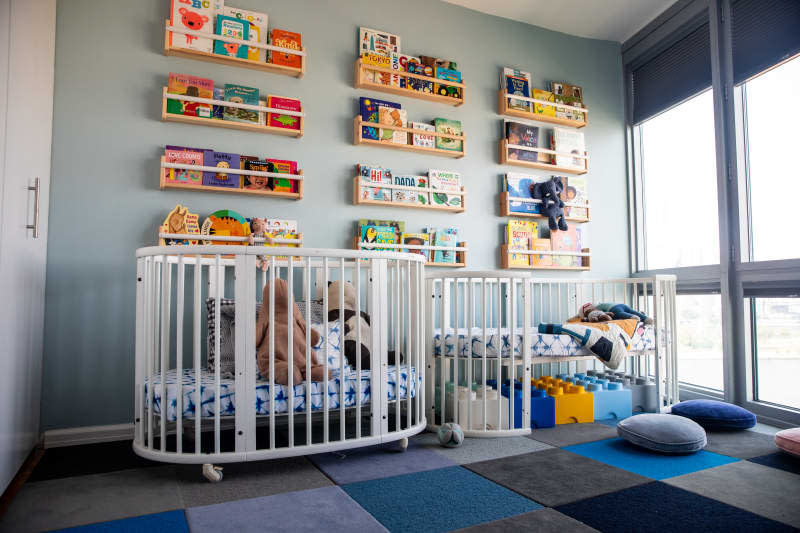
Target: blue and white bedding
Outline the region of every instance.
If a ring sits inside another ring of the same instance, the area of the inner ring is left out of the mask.
[[[507,328],[499,330],[487,328],[485,347],[482,327],[475,327],[469,331],[465,328],[459,328],[457,335],[452,328],[446,329],[444,340],[444,355],[450,357],[457,353],[459,357],[483,357],[485,351],[487,358],[510,357],[512,350],[515,357],[521,357],[523,342],[523,328],[516,328],[512,336]],[[532,328],[529,337],[531,349],[531,357],[550,357],[593,356],[591,352],[582,346],[571,336],[564,334],[559,335],[539,333]],[[653,349],[655,345],[654,326],[639,326],[631,342],[630,354]],[[434,355],[442,355],[442,332],[438,328],[434,333]]]
[[[397,399],[399,382],[399,399],[408,398],[410,384],[410,397],[415,397],[421,381],[414,367],[408,367],[404,365],[399,368],[399,381],[396,366],[388,366],[388,383],[387,397],[390,402]],[[275,400],[275,413],[284,413],[288,412],[289,394],[289,386],[274,384],[274,394],[270,394],[269,382],[259,377],[256,383],[256,415],[269,415],[271,407],[270,400]],[[213,372],[202,370],[200,388],[201,404],[200,409],[201,417],[214,417],[216,390]],[[183,419],[195,418],[195,403],[196,377],[195,370],[183,370],[180,381],[183,400]],[[235,412],[235,379],[222,378],[220,382],[220,416],[233,416]],[[166,418],[170,421],[176,421],[178,382],[178,377],[175,368],[166,372],[167,407]],[[358,392],[357,384],[359,377],[354,369],[346,367],[344,383],[344,404],[347,408],[356,406]],[[328,409],[338,409],[340,405],[340,369],[332,369],[333,378],[328,381]],[[369,370],[362,370],[360,375],[361,391],[358,401],[362,406],[371,403],[371,378]],[[325,382],[311,382],[311,411],[322,410],[325,386]],[[153,376],[153,412],[160,416],[163,403],[163,390],[160,373]],[[306,412],[306,382],[294,386],[294,412]],[[145,379],[145,407],[149,406],[149,380]]]

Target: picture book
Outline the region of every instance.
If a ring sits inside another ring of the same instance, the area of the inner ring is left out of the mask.
[[[243,188],[247,190],[258,190],[265,191],[272,190],[269,184],[270,182],[270,178],[263,176],[242,175]],[[243,170],[262,172],[273,172],[273,166],[266,162],[253,157],[247,157],[243,163]]]
[[[433,120],[436,133],[441,133],[451,135],[461,135],[462,133],[461,121],[437,118]],[[439,149],[455,151],[462,151],[463,143],[461,139],[454,139],[446,137],[435,137],[435,147]]]
[[[249,22],[232,17],[223,15],[217,15],[216,20],[216,34],[223,36],[246,41],[249,40]],[[214,40],[214,53],[220,55],[232,57],[236,57],[247,60],[249,47],[235,43],[231,43],[219,40]]]
[[[198,214],[189,212],[187,207],[181,206],[179,203],[167,216],[162,224],[159,228],[159,234],[164,233],[200,235],[200,231]],[[167,239],[159,237],[159,246],[178,245],[196,245],[199,241],[191,239]]]
[[[396,103],[367,97],[359,97],[360,113],[363,122],[379,123],[379,109],[382,107],[387,107],[395,109],[400,109],[401,105]],[[378,127],[372,126],[362,126],[362,139],[379,140],[380,136]]]
[[[530,255],[530,265],[544,267],[553,265],[553,256],[549,254],[537,254],[535,255]],[[551,251],[552,249],[551,243],[549,239],[539,238],[533,238],[532,243],[531,250]]]
[[[169,145],[165,147],[165,162],[198,166],[203,166],[204,162],[204,155],[203,150]],[[163,168],[165,183],[176,185],[202,185],[203,172],[199,170]]]
[[[222,120],[224,117],[224,110],[225,106],[221,105],[212,105],[212,118]],[[224,101],[224,87],[214,87],[213,92],[213,99],[215,100]]]
[[[399,127],[407,127],[407,113],[405,110],[386,107],[379,107],[379,123],[383,125],[387,125]],[[381,141],[397,144],[408,144],[408,132],[389,129],[380,129],[379,134]]]
[[[284,30],[276,29],[272,29],[270,35],[270,43],[275,46],[297,51],[301,51],[302,47],[302,43],[301,34]],[[269,62],[274,64],[297,68],[301,68],[302,64],[302,57],[298,55],[277,51],[270,51],[269,56]]]
[[[412,190],[398,189],[392,189],[392,201],[398,203],[421,205],[425,205],[429,203],[428,191],[418,192]],[[403,187],[428,188],[428,177],[424,176],[410,175],[397,175],[393,177],[394,185],[405,186]]]
[[[430,148],[434,148],[435,144],[435,136],[421,133],[411,133],[412,143],[414,146],[418,146]],[[416,122],[409,122],[409,127],[413,129],[435,132],[435,127],[431,124]]]
[[[447,194],[461,192],[461,174],[453,171],[429,169],[428,175],[431,188],[441,192],[430,192],[430,201],[431,205],[458,207],[462,205],[462,197],[458,194]]]
[[[537,236],[537,222],[513,219],[508,221],[506,240],[509,250],[530,250],[533,238]],[[528,254],[513,253],[509,253],[508,258],[508,263],[509,267],[520,266],[527,267],[530,263]]]
[[[270,164],[272,168],[270,172],[285,174],[298,174],[298,165],[296,161],[272,159],[266,159],[266,162]],[[298,181],[290,178],[269,178],[269,188],[277,192],[298,192]]]
[[[170,25],[183,29],[212,34],[214,26],[215,12],[214,8],[209,2],[193,2],[189,3],[179,0],[171,0]],[[203,52],[211,53],[213,48],[213,39],[170,32],[169,37],[170,46],[195,50]]]
[[[359,235],[363,235],[363,228],[366,226],[387,226],[392,228],[394,237],[391,243],[400,243],[401,239],[401,235],[405,232],[405,222],[402,221],[390,220],[358,219],[358,228]]]
[[[572,252],[581,252],[581,242],[579,229],[575,224],[570,224],[567,231],[551,231],[551,245],[553,251]],[[580,266],[582,260],[581,256],[559,255],[553,255],[553,265],[569,267],[574,266]]]
[[[214,97],[214,82],[210,79],[181,74],[171,73],[169,75],[167,91],[168,93],[209,99]],[[212,106],[208,104],[168,99],[167,102],[167,112],[174,114],[211,118],[212,114]]]
[[[583,100],[582,87],[561,82],[551,82],[551,89],[557,102],[576,107],[583,107]],[[585,113],[575,110],[560,109],[556,107],[556,116],[574,120],[585,121]]]
[[[504,67],[502,77],[502,85],[506,90],[507,94],[512,95],[522,96],[530,98],[531,77],[530,73],[507,67]],[[530,112],[532,103],[528,101],[519,99],[507,98],[508,108],[521,111]]]
[[[267,122],[267,113],[262,111],[258,111],[258,124],[264,126]],[[259,106],[263,107],[267,107],[267,98],[263,96],[259,96]]]
[[[586,204],[588,200],[588,187],[587,178],[583,176],[572,176],[567,179],[567,184],[563,192],[563,201],[567,204],[564,209],[565,216],[575,218],[587,218],[588,214],[588,209],[581,207],[576,207],[568,204]]]
[[[360,242],[366,243],[389,244],[400,244],[396,237],[395,229],[392,226],[368,224],[361,227],[361,231]],[[375,251],[377,250],[392,251],[396,251],[396,248],[388,247],[366,247],[363,249]]]
[[[398,60],[397,67],[400,72],[409,72],[409,63],[414,64],[419,64],[419,58],[405,54],[398,54]],[[401,88],[410,88],[409,78],[399,77],[399,84]]]
[[[392,57],[384,56],[373,53],[363,54],[361,58],[364,65],[372,66],[377,68],[390,69],[392,68]],[[370,70],[365,70],[362,75],[365,77],[366,81],[383,85],[391,85],[393,76],[389,73]]]
[[[435,78],[452,82],[461,83],[462,79],[460,71],[448,68],[436,67],[434,70]],[[434,86],[434,92],[439,95],[457,98],[462,98],[462,88],[443,84],[436,83]]]
[[[259,90],[256,88],[233,84],[225,84],[225,93],[224,100],[227,102],[259,106]],[[258,124],[258,111],[234,107],[225,107],[223,115],[224,120]]]
[[[532,92],[534,99],[550,102],[555,102],[555,98],[553,93],[549,91],[534,88]],[[556,108],[552,106],[539,103],[534,103],[534,113],[554,117],[556,116],[555,110]]]
[[[266,227],[265,231],[267,236],[275,238],[296,238],[299,236],[298,229],[298,224],[296,220],[266,218]],[[274,243],[272,244],[264,242],[264,246],[293,247],[300,247],[300,243]],[[281,259],[284,257],[279,257],[277,258]]]
[[[359,32],[359,55],[363,61],[370,56],[372,62],[364,63],[394,70],[400,70],[400,37],[383,31],[360,27]],[[364,71],[365,81],[382,84],[400,86],[400,76],[371,71]],[[374,56],[387,58],[388,66],[382,61],[379,65]]]
[[[246,21],[249,23],[248,41],[265,44],[267,40],[268,22],[268,14],[256,12],[228,6],[224,6],[221,11],[222,15]],[[266,62],[266,50],[255,47],[248,47],[248,52],[247,59],[255,61]]]
[[[225,169],[240,169],[240,155],[221,152],[216,152],[212,150],[204,150],[204,166],[216,167],[220,170],[216,172],[203,172],[203,179],[202,184],[206,186],[233,188],[240,188],[241,182],[241,175],[237,174],[229,174],[224,172]]]
[[[284,115],[272,112],[268,114],[267,125],[280,128],[298,130],[300,129],[300,117],[293,115]],[[267,99],[267,107],[284,110],[301,112],[301,104],[300,100],[291,98],[269,95]]]
[[[426,246],[430,244],[430,239],[431,235],[426,233],[402,233],[402,244],[407,245],[422,246]],[[421,255],[428,261],[429,259],[429,250],[421,249],[411,249],[405,248],[400,251],[407,253],[413,253]]]
[[[512,147],[512,145],[535,148],[539,146],[539,128],[524,123],[507,121],[509,122],[505,122],[506,136],[509,145],[507,158],[511,160],[530,161],[534,162],[539,160],[539,152],[531,151]]]
[[[524,213],[533,214],[541,212],[539,203],[515,201],[514,198],[532,199],[531,189],[535,181],[535,177],[514,173],[507,173],[505,176],[505,189],[509,197],[509,204],[508,208],[510,213]]]
[[[425,76],[432,77],[434,72],[433,67],[423,64],[419,61],[409,60],[407,64],[407,72]],[[408,78],[407,81],[409,89],[427,93],[433,93],[434,82],[415,78]]]
[[[434,233],[434,246],[441,247],[450,247],[454,248],[457,246],[458,236],[458,230],[455,228],[443,228],[441,229],[437,229]],[[435,250],[433,256],[434,257],[433,261],[437,263],[456,263],[456,250]]]
[[[374,185],[389,184],[393,183],[391,170],[378,167],[374,167],[362,164],[358,164],[357,169],[360,182],[360,200],[376,200],[389,202],[392,201],[392,190],[388,188],[377,187]]]
[[[427,65],[433,68],[441,68],[453,70],[458,70],[457,64],[453,61],[448,59],[436,58],[434,57],[421,55],[420,60],[423,64]]]
[[[585,149],[584,133],[571,129],[554,127],[554,151],[560,153],[554,157],[556,165],[570,168],[585,169],[585,159],[578,157],[574,157],[574,155],[585,156]],[[571,155],[561,155],[559,154],[573,154]]]

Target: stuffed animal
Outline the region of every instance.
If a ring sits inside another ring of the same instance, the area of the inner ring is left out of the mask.
[[[547,217],[550,230],[557,230],[566,231],[568,227],[564,217],[563,209],[564,204],[561,198],[561,194],[563,190],[563,184],[559,178],[555,177],[547,181],[532,184],[531,189],[532,198],[541,200],[541,213]]]
[[[361,369],[370,369],[371,355],[370,347],[371,343],[370,316],[362,310],[357,317],[355,310],[356,296],[355,289],[351,283],[347,282],[343,283],[344,296],[343,305],[340,297],[342,284],[339,280],[328,283],[328,322],[339,322],[341,308],[344,312],[344,353],[347,361],[352,367],[356,367],[357,347],[357,324],[360,320],[361,346]]]
[[[265,218],[252,218],[250,221],[251,232],[248,237],[249,245],[254,245],[256,237],[263,237],[265,240],[265,244],[273,244],[273,240],[271,236],[266,233],[267,224]],[[265,271],[267,267],[267,262],[265,256],[258,255],[257,258],[257,263],[261,270]]]
[[[289,289],[286,281],[279,278],[274,281],[274,321],[270,324],[270,282],[265,284],[262,296],[262,305],[257,318],[256,333],[257,362],[259,371],[263,377],[268,379],[270,374],[270,328],[274,336],[274,383],[288,385],[290,356],[293,362],[292,373],[294,386],[300,384],[305,380],[320,381],[330,378],[330,372],[325,377],[324,366],[312,363],[310,376],[306,375],[306,331],[307,325],[298,307],[294,303],[292,315],[288,314]],[[312,347],[320,341],[320,335],[311,327],[310,338]],[[293,340],[291,351],[288,346],[289,327],[293,332]]]
[[[633,309],[626,304],[622,303],[600,303],[595,307],[598,309],[612,314],[615,319],[637,318],[645,324],[649,325],[653,323],[653,319],[638,311]]]
[[[577,318],[581,321],[586,322],[606,322],[614,319],[615,315],[603,311],[599,309],[591,303],[586,303],[581,308],[579,315],[572,318]]]

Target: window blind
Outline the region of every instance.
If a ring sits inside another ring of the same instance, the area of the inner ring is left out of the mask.
[[[735,84],[741,83],[780,62],[800,53],[800,0],[738,0],[731,4],[733,68]]]

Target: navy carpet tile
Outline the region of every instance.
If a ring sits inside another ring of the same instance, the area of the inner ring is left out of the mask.
[[[190,533],[183,510],[172,511],[94,524],[67,529],[57,530],[62,532],[83,533]]]
[[[83,475],[97,474],[143,467],[163,466],[163,463],[147,460],[136,455],[132,449],[132,441],[115,441],[117,442],[101,443],[53,448],[48,448],[29,478],[27,482],[32,482]]]
[[[458,466],[344,485],[342,489],[389,530],[393,532],[443,532],[466,527],[540,509],[540,505],[463,468]]]
[[[702,531],[706,533],[728,533],[734,531],[758,531],[783,532],[798,531],[791,527],[726,504],[659,482],[654,482],[558,507],[558,511],[601,531],[624,533],[628,532],[657,531],[661,533],[683,533],[689,531]]]
[[[787,471],[796,474],[800,474],[800,458],[796,457],[784,452],[780,451],[775,453],[749,459],[750,461],[767,466]]]

